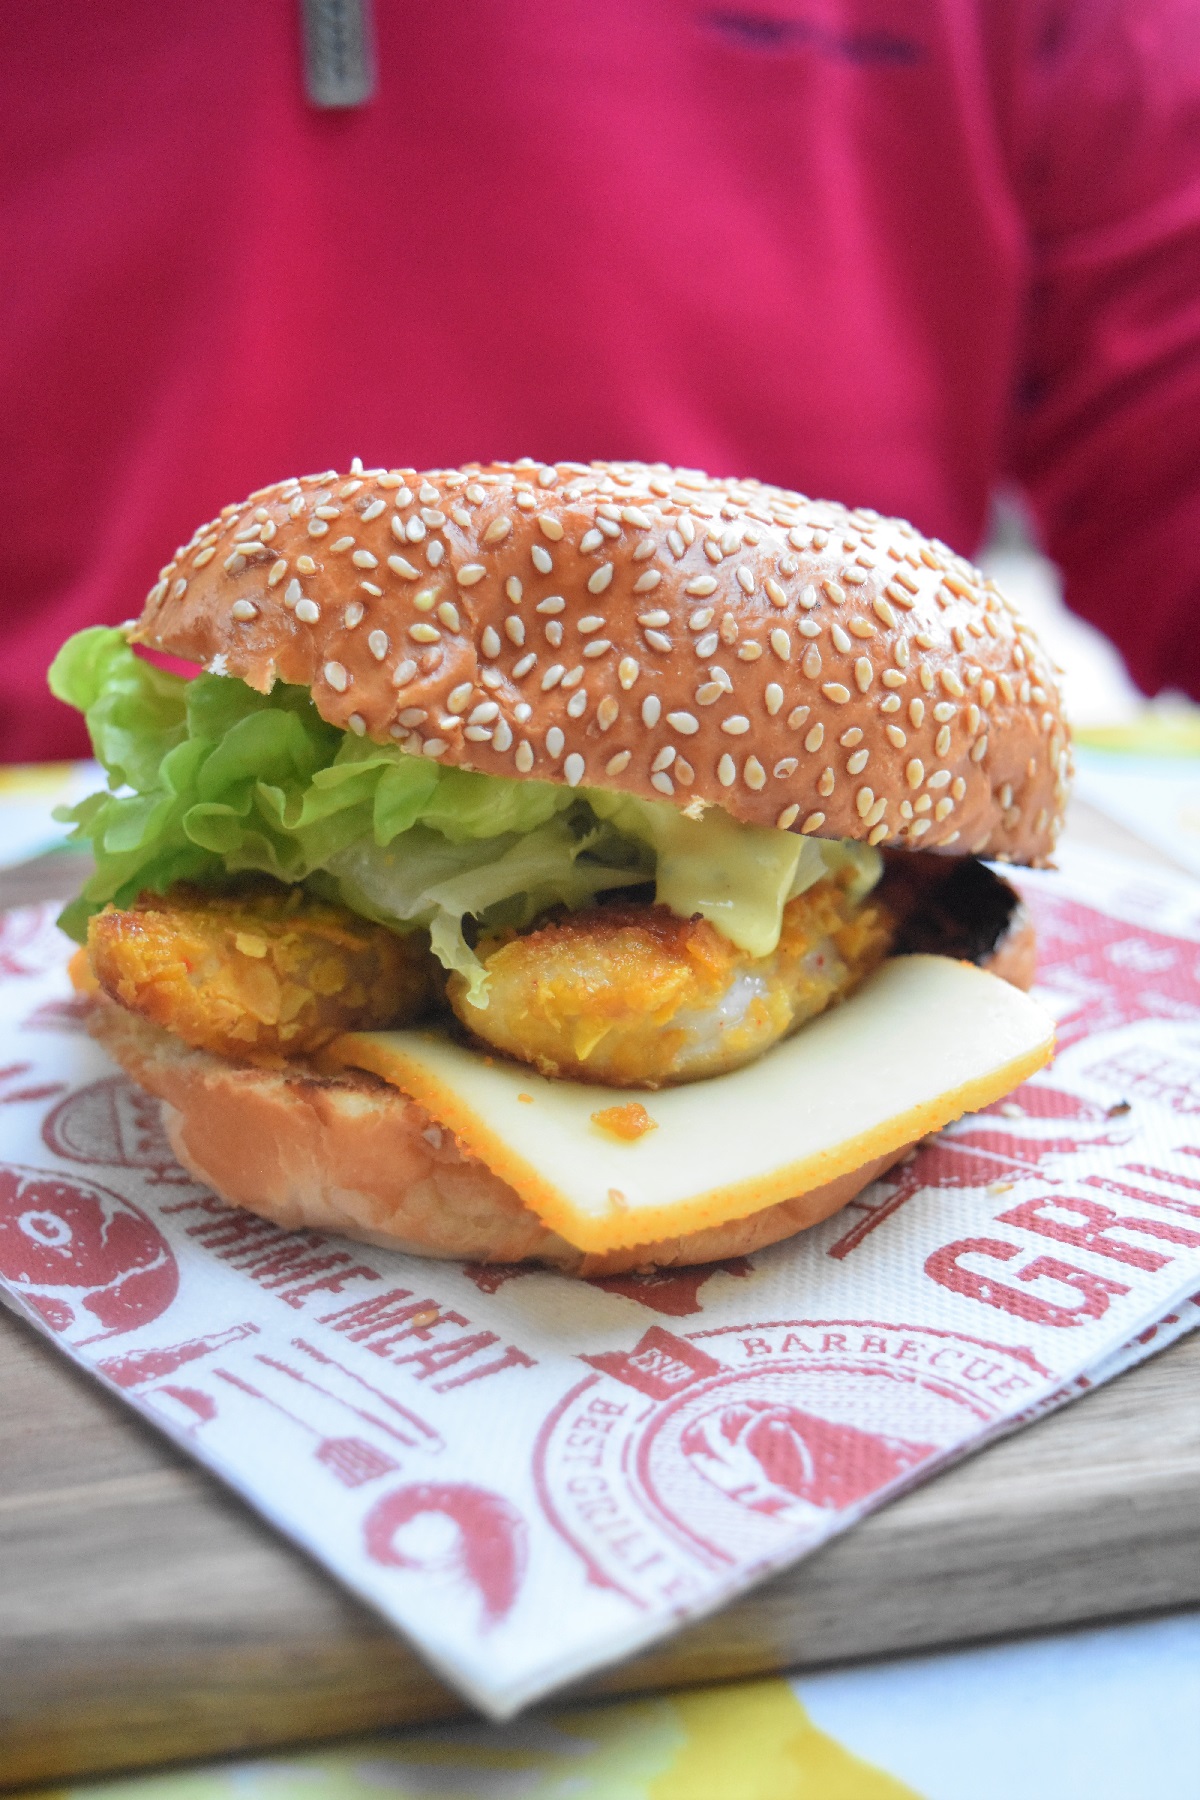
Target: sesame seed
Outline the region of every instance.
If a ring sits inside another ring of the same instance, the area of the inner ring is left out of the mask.
[[[342,693],[350,683],[351,678],[344,665],[337,661],[330,661],[325,663],[323,671],[324,677],[329,686]]]
[[[861,657],[856,660],[854,667],[854,673],[856,684],[860,692],[865,692],[870,688],[874,672],[873,665],[868,657]]]
[[[651,648],[656,649],[663,653],[669,653],[673,647],[670,638],[660,631],[648,629],[645,633],[646,641]]]
[[[957,777],[953,782],[950,789],[950,793],[956,801],[960,801],[964,798],[966,791],[966,781],[961,777]]]
[[[784,701],[784,691],[778,683],[770,683],[766,686],[764,697],[767,711],[772,716],[777,715],[782,708]]]
[[[872,809],[875,803],[875,798],[872,788],[865,786],[858,790],[855,799],[856,809],[860,817],[865,819]]]
[[[588,635],[602,628],[606,622],[605,618],[598,615],[588,615],[578,620],[577,629],[581,635]]]
[[[801,833],[807,835],[817,832],[825,822],[826,815],[822,812],[818,811],[810,814],[804,821],[801,827]]]
[[[368,648],[373,657],[378,661],[382,661],[389,651],[389,642],[388,635],[380,629],[375,629],[370,632],[367,639]]]
[[[361,602],[354,600],[347,605],[343,614],[343,626],[348,629],[354,629],[361,621],[364,615],[364,608]]]
[[[600,547],[604,541],[603,533],[594,528],[588,530],[581,539],[579,547],[581,552],[588,553]]]
[[[471,528],[473,522],[469,513],[463,507],[452,507],[450,511],[450,517],[460,528],[466,530]]]
[[[431,588],[419,592],[414,596],[413,605],[416,610],[427,613],[432,611],[437,597],[437,590]]]
[[[506,596],[512,604],[519,605],[523,597],[523,584],[517,576],[510,576],[507,580],[505,586]]]
[[[822,746],[824,739],[824,725],[819,722],[811,728],[805,739],[805,749],[810,752],[816,752]]]
[[[920,758],[912,758],[906,766],[905,773],[908,786],[914,790],[920,787],[924,778],[924,766]]]
[[[723,552],[719,542],[708,539],[703,546],[705,554],[713,563],[717,563],[721,560]]]
[[[880,822],[874,826],[868,835],[867,843],[873,846],[877,845],[888,835],[888,828],[886,823]]]
[[[660,699],[654,695],[649,695],[642,701],[641,712],[642,723],[649,729],[653,729],[658,724],[662,711]]]
[[[622,688],[627,691],[636,683],[640,673],[639,665],[634,658],[627,656],[621,659],[617,669],[618,680]]]
[[[966,709],[966,726],[969,735],[973,736],[978,732],[982,717],[979,707],[972,702]]]
[[[415,679],[418,669],[416,662],[410,659],[404,659],[396,667],[392,676],[392,682],[397,687],[405,685]]]
[[[564,689],[570,689],[577,686],[582,679],[584,672],[583,664],[579,664],[563,677],[562,685]]]
[[[619,706],[616,700],[610,696],[606,696],[600,700],[597,710],[597,721],[602,731],[608,731],[619,715]]]
[[[798,706],[789,713],[787,723],[790,730],[799,730],[807,720],[811,709],[807,706]]]
[[[485,701],[476,706],[469,715],[468,723],[473,726],[477,726],[489,724],[499,716],[499,706],[493,701]]]
[[[667,533],[667,543],[674,556],[678,559],[684,555],[686,546],[683,538],[678,530],[672,529]]]
[[[721,730],[729,735],[742,735],[750,731],[750,720],[744,715],[734,714],[721,721]]]
[[[535,544],[531,550],[531,558],[536,569],[543,574],[547,574],[553,571],[553,561],[549,553],[543,546]]]
[[[782,810],[776,820],[776,828],[787,831],[795,822],[800,810],[798,803],[793,803]],[[781,764],[776,766],[775,774],[779,776]]]
[[[457,609],[453,603],[447,601],[439,604],[436,610],[438,619],[451,631],[458,632],[461,628],[460,616]]]
[[[819,793],[826,798],[833,794],[835,783],[835,771],[830,765],[823,770],[817,785]]]
[[[928,693],[933,692],[935,687],[934,677],[927,665],[921,664],[918,670],[918,675],[921,686]]]
[[[383,590],[375,584],[368,581],[364,580],[359,583],[360,588],[376,599],[382,596]]]
[[[972,761],[977,763],[981,762],[986,754],[988,745],[988,735],[985,733],[977,739],[970,752],[970,757]]]
[[[694,579],[686,584],[684,592],[690,596],[705,597],[715,592],[718,583],[714,578],[707,576],[702,576]]]
[[[850,651],[852,647],[850,638],[840,624],[835,622],[831,628],[831,638],[836,649],[840,652],[845,653]]]
[[[594,639],[594,640],[585,646],[583,654],[587,658],[594,659],[606,653],[612,648],[611,640],[604,638]]]
[[[272,565],[267,577],[267,586],[272,589],[280,582],[287,571],[287,563],[285,558],[279,558]],[[200,566],[198,557],[195,566]]]
[[[562,754],[565,744],[565,735],[558,726],[552,726],[546,733],[545,745],[547,753],[553,760],[557,760]]]
[[[364,522],[371,522],[386,510],[386,502],[377,498],[363,510],[360,516]]]
[[[520,618],[510,615],[505,620],[505,634],[515,646],[523,646],[525,642],[525,624]]]
[[[642,574],[633,584],[633,592],[638,594],[652,591],[660,582],[662,578],[660,572],[656,570],[649,570]]]
[[[686,711],[674,711],[667,714],[667,723],[682,735],[695,735],[699,730],[699,722],[694,715]]]
[[[214,546],[209,545],[197,553],[193,560],[193,569],[198,570],[204,567],[212,560],[216,553]]]
[[[456,580],[459,585],[465,587],[473,586],[483,579],[486,573],[485,567],[480,564],[467,564],[456,570]]]
[[[587,585],[588,591],[593,594],[597,594],[606,590],[612,582],[615,567],[610,563],[605,563],[595,570],[588,580]]]
[[[662,794],[670,796],[674,794],[674,785],[669,775],[663,772],[650,774],[650,785]]]
[[[846,704],[850,699],[850,692],[843,684],[833,682],[823,684],[822,691],[826,698],[835,704]]]
[[[303,597],[295,603],[295,617],[301,622],[308,624],[314,624],[320,619],[320,610],[316,602],[307,597]]]
[[[755,579],[752,570],[745,565],[739,565],[735,572],[737,581],[745,593],[752,594],[755,586]]]
[[[717,774],[721,785],[728,787],[733,785],[737,774],[736,765],[733,758],[726,752],[720,758],[717,767]]]
[[[695,654],[702,660],[712,656],[715,652],[720,641],[718,632],[709,632],[697,640],[694,646]]]
[[[822,661],[819,650],[814,644],[809,646],[802,661],[801,666],[804,675],[810,679],[814,679],[821,673]]]
[[[940,672],[940,681],[946,692],[960,699],[964,697],[965,691],[962,681],[954,670],[944,667]]]
[[[554,664],[544,672],[541,682],[541,690],[545,692],[551,690],[560,683],[566,671],[563,664]]]
[[[889,724],[886,728],[886,734],[889,741],[895,748],[904,748],[907,742],[906,734],[900,727]]]
[[[651,773],[658,773],[662,772],[669,768],[676,758],[677,752],[674,746],[667,746],[659,751],[651,763]]]
[[[359,713],[355,712],[349,716],[347,723],[356,736],[364,736],[366,732],[366,722]]]
[[[724,684],[718,681],[710,680],[699,687],[696,692],[695,699],[698,704],[704,706],[710,705],[716,702],[726,690]]]
[[[446,705],[450,712],[457,715],[465,712],[470,703],[474,689],[472,682],[465,682],[452,689],[447,697]]]
[[[863,749],[853,753],[847,760],[847,772],[852,775],[856,775],[862,772],[869,760],[869,750]]]
[[[861,743],[864,734],[860,727],[851,727],[841,734],[838,741],[842,747],[852,749]]]
[[[831,579],[822,580],[821,586],[827,597],[834,603],[842,603],[845,599],[845,592],[838,582]]]
[[[585,759],[581,754],[574,752],[567,757],[563,766],[563,772],[568,786],[574,788],[580,783],[585,772]]]
[[[441,634],[433,625],[423,621],[411,625],[408,629],[408,634],[414,641],[422,643],[432,643],[440,640]]]
[[[493,735],[493,748],[502,753],[507,752],[512,746],[512,733],[507,721],[502,718],[497,722]]]
[[[493,660],[499,656],[502,646],[501,639],[493,626],[487,625],[481,635],[481,647],[485,656]]]
[[[561,614],[565,609],[566,603],[564,598],[559,595],[550,595],[537,604],[536,610],[539,614],[551,616]]]
[[[399,713],[399,721],[402,726],[411,729],[417,727],[428,718],[428,712],[421,708],[406,708]]]
[[[356,539],[351,535],[338,537],[328,548],[331,554],[341,554],[354,545]]]
[[[488,727],[468,725],[464,731],[465,739],[472,742],[490,742],[494,734]]]
[[[690,616],[688,622],[689,629],[696,631],[703,631],[711,622],[714,615],[714,609],[710,607],[696,610]]]
[[[644,627],[662,628],[670,623],[670,614],[663,610],[659,609],[638,615],[638,622]]]
[[[514,764],[521,773],[527,773],[534,767],[534,754],[531,746],[526,740],[522,740],[518,745],[514,755]]]
[[[756,791],[760,791],[765,786],[767,779],[766,771],[761,763],[753,754],[746,761],[743,771],[743,778],[747,786]]]
[[[931,821],[925,817],[914,821],[910,828],[910,835],[914,838],[918,838],[922,836],[931,829]]]
[[[799,605],[804,609],[809,610],[816,606],[819,598],[815,586],[808,584],[801,592],[799,596]]]
[[[245,598],[239,598],[233,602],[230,610],[232,618],[240,622],[246,622],[258,616],[258,608],[253,601]]]
[[[512,522],[510,517],[506,515],[501,515],[491,522],[484,533],[482,541],[486,545],[494,545],[507,536],[512,531]]]
[[[622,773],[628,767],[632,752],[625,750],[617,753],[605,764],[605,771],[608,776],[614,777]]]
[[[861,618],[853,618],[848,621],[851,635],[862,640],[873,638],[876,634],[875,628],[868,620]]]
[[[943,757],[949,753],[951,745],[951,732],[948,725],[943,725],[936,736],[934,746],[936,754]]]
[[[237,573],[246,567],[246,557],[239,552],[233,552],[223,563],[224,570],[229,573]]]

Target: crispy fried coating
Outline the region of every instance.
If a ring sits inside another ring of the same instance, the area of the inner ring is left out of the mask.
[[[525,935],[482,940],[476,949],[490,976],[486,1009],[470,1006],[462,978],[452,975],[446,991],[456,1014],[473,1035],[512,1057],[532,1063],[545,1075],[629,1087],[653,1088],[721,1073],[751,1061],[792,1030],[850,992],[888,952],[894,935],[890,916],[877,902],[853,906],[840,882],[826,879],[786,906],[779,946],[770,956],[756,959],[741,951],[705,920],[684,921],[662,906],[598,905],[566,916]]]
[[[143,894],[131,910],[108,909],[90,920],[87,955],[102,989],[123,1006],[166,1028],[187,1044],[238,1060],[270,1065],[318,1051],[340,1032],[408,1024],[422,1013],[440,990],[440,973],[423,934],[402,937],[345,909],[308,898],[301,890],[273,885],[241,893],[213,894],[178,885],[165,896]]]

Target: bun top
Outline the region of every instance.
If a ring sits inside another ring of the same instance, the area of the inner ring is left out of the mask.
[[[1069,737],[1051,664],[1009,603],[977,569],[906,523],[750,481],[723,481],[657,464],[520,462],[429,471],[352,469],[284,481],[221,511],[163,569],[131,638],[269,691],[276,679],[306,687],[329,723],[462,768],[626,791],[679,804],[716,803],[739,820],[825,836],[1042,863],[1053,849],[1070,777]]]

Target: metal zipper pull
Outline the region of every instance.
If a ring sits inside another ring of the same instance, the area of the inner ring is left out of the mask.
[[[308,101],[320,108],[349,108],[365,104],[374,94],[376,72],[370,0],[301,0],[305,84]]]

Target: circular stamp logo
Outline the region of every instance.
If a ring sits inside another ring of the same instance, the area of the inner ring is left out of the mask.
[[[49,1149],[69,1161],[147,1172],[152,1182],[173,1185],[196,1185],[177,1162],[163,1127],[159,1101],[121,1075],[110,1075],[71,1093],[47,1115],[41,1133]]]
[[[51,1173],[0,1164],[0,1274],[52,1330],[77,1346],[131,1331],[159,1317],[170,1305],[178,1291],[178,1268],[169,1244],[149,1217],[129,1200],[80,1176],[66,1179]]]
[[[681,1336],[653,1326],[631,1351],[583,1357],[592,1370],[555,1409],[539,1437],[534,1471],[542,1504],[553,1525],[583,1557],[593,1578],[643,1605],[687,1604],[710,1589],[721,1573],[784,1560],[825,1537],[835,1525],[1013,1411],[1041,1384],[1044,1373],[1028,1354],[944,1331],[859,1321],[784,1321],[714,1329]]]

